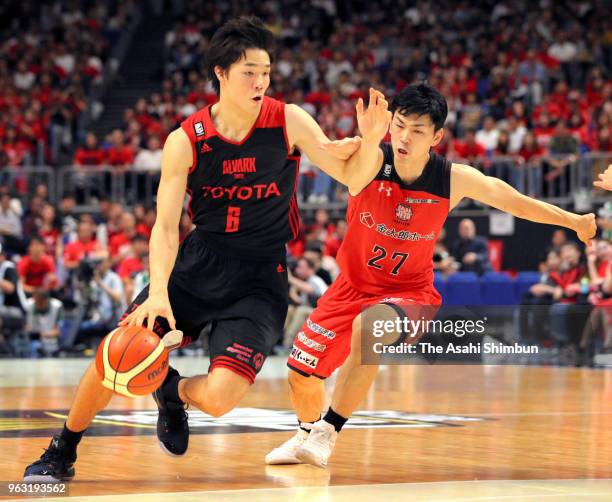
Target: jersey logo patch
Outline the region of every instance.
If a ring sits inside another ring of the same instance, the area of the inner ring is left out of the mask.
[[[360,213],[360,219],[361,223],[365,225],[366,227],[371,228],[375,225],[375,222],[370,212],[362,212],[364,213]]]
[[[384,176],[389,177],[391,174],[392,170],[392,166],[388,164],[385,164],[384,170],[383,172]]]
[[[212,151],[212,148],[206,143],[204,143],[201,148],[200,151],[200,153],[208,153]]]
[[[194,123],[194,127],[195,135],[199,137],[200,136],[204,136],[205,134],[205,129],[202,122],[201,121],[199,122]]]
[[[413,214],[412,208],[408,205],[403,203],[399,203],[396,207],[395,214],[395,221],[401,223],[405,224],[409,222]]]
[[[385,184],[384,182],[380,182],[379,184],[378,191],[381,192],[386,192],[386,196],[389,197],[391,196],[392,191],[392,187],[390,186],[385,186]]]

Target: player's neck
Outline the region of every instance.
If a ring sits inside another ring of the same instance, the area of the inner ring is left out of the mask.
[[[411,183],[418,179],[421,175],[430,158],[430,154],[426,153],[424,156],[416,159],[399,159],[394,156],[394,163],[396,171],[401,180],[406,183]]]
[[[245,137],[251,129],[258,116],[258,112],[253,114],[247,114],[228,100],[221,99],[216,104],[212,105],[210,112],[216,130],[223,136],[230,139],[238,141]]]

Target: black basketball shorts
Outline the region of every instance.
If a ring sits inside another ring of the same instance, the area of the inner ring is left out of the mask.
[[[219,367],[227,368],[243,377],[252,383],[275,344],[281,339],[287,311],[287,299],[288,283],[285,263],[249,260],[232,256],[211,247],[197,231],[193,231],[180,246],[175,266],[171,274],[168,287],[169,300],[176,322],[176,328],[184,333],[182,346],[187,345],[198,338],[203,328],[211,322],[210,341],[210,372]],[[148,286],[141,291],[127,310],[124,317],[144,302],[148,296],[149,290]],[[167,319],[158,318],[155,323],[154,331],[161,337],[170,330]]]

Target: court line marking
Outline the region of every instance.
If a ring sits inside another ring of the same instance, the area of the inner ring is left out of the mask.
[[[156,426],[152,425],[142,424],[136,424],[127,422],[111,420],[107,420],[98,418],[93,418],[92,422],[111,425],[121,425],[141,429],[156,429]],[[46,414],[55,418],[67,419],[69,415],[65,415],[47,411],[45,411],[45,415]]]

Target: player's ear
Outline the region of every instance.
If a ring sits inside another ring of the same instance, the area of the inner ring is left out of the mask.
[[[443,137],[444,133],[444,128],[440,128],[439,130],[434,133],[434,138],[431,146],[435,147],[436,146],[439,144]]]
[[[227,71],[222,68],[222,67],[218,65],[214,67],[214,72],[216,76],[219,81],[219,83],[221,83],[223,79],[227,79]]]

